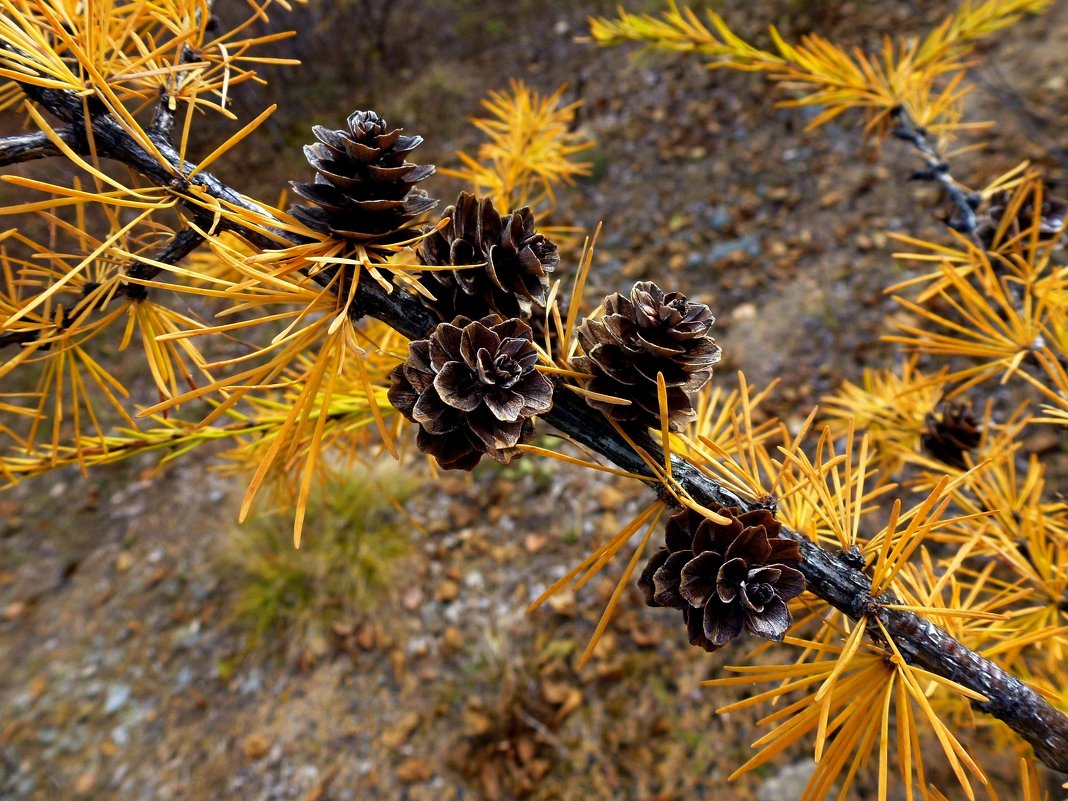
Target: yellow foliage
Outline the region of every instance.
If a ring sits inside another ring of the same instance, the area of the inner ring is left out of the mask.
[[[491,92],[482,104],[491,116],[473,119],[472,123],[488,140],[480,145],[474,157],[462,152],[457,154],[462,164],[461,168],[441,170],[445,174],[456,177],[471,185],[476,193],[490,197],[497,209],[508,210],[529,207],[544,214],[550,212],[556,203],[554,186],[572,184],[575,178],[590,174],[590,163],[574,161],[573,156],[592,147],[594,143],[587,135],[573,129],[578,102],[562,105],[561,101],[566,85],[547,96],[539,94],[521,81],[512,80],[508,92]]]
[[[770,32],[777,54],[753,46],[736,35],[718,13],[707,11],[709,25],[705,25],[694,12],[673,0],[660,16],[633,14],[621,10],[616,19],[593,18],[589,21],[592,40],[605,46],[637,41],[653,48],[697,53],[712,59],[708,66],[763,72],[773,81],[802,94],[784,104],[790,106],[819,106],[824,109],[808,125],[809,129],[817,127],[853,108],[865,111],[865,131],[880,138],[888,132],[894,114],[903,110],[914,124],[945,138],[966,125],[961,122],[961,102],[969,87],[963,86],[965,59],[978,41],[1011,24],[1027,13],[1038,13],[1051,5],[1052,0],[987,0],[976,5],[968,1],[921,42],[886,37],[880,54],[849,51],[818,35],[804,36],[799,44],[789,44],[773,26]]]

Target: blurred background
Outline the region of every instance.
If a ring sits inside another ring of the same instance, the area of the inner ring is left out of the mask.
[[[727,785],[761,731],[750,716],[714,714],[728,700],[699,685],[745,655],[744,646],[710,656],[687,646],[677,615],[645,608],[636,589],[629,591],[589,665],[574,669],[624,564],[611,565],[577,595],[565,593],[530,615],[524,609],[545,587],[646,503],[642,488],[532,458],[434,479],[423,460],[355,468],[330,483],[312,505],[300,553],[291,548],[291,517],[265,510],[243,528],[235,522],[246,479],[216,473],[211,449],[201,449],[158,473],[151,457],[101,468],[85,476],[69,468],[0,493],[0,797],[6,799],[233,799],[311,801],[373,799],[793,799],[805,784],[810,756],[798,751]],[[419,162],[458,167],[457,150],[475,150],[482,137],[469,121],[486,95],[516,77],[545,94],[566,83],[564,101],[582,101],[575,124],[593,139],[590,176],[560,192],[550,223],[591,230],[603,220],[588,299],[650,279],[710,304],[725,357],[717,378],[732,386],[737,368],[758,388],[782,380],[764,407],[787,421],[803,419],[823,394],[891,355],[879,339],[887,315],[902,313],[881,292],[900,275],[886,232],[939,236],[939,200],[928,187],[908,183],[914,158],[893,140],[876,153],[847,120],[805,134],[806,110],[776,109],[777,95],[760,76],[706,70],[697,59],[598,49],[582,41],[588,15],[612,13],[615,3],[463,0],[314,0],[288,14],[276,10],[268,28],[299,31],[274,49],[304,65],[263,70],[268,86],[239,86],[234,109],[244,122],[274,101],[279,113],[214,172],[247,194],[269,200],[312,173],[301,151],[314,123],[337,128],[354,109],[372,109],[425,140]],[[998,124],[975,137],[988,147],[954,162],[955,176],[978,186],[1025,158],[1040,164],[1061,192],[1068,163],[1068,99],[1063,62],[1068,6],[1061,3],[1040,18],[1026,19],[982,48],[968,115]],[[876,50],[885,31],[923,33],[947,14],[949,3],[730,1],[715,6],[739,33],[763,45],[772,22],[791,40],[815,30],[841,44]],[[440,175],[425,184],[445,207],[464,185]],[[208,119],[195,133],[203,143],[222,140],[231,129]],[[563,251],[562,270],[574,270],[581,238]],[[628,11],[660,10],[660,2],[628,0]],[[1036,439],[1025,448],[1044,453],[1059,443]],[[863,799],[870,788],[861,779],[849,796]],[[1063,486],[1064,463],[1048,477]]]

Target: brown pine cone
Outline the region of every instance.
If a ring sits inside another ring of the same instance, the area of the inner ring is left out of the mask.
[[[656,374],[663,372],[667,393],[667,410],[671,430],[678,431],[696,416],[689,395],[702,387],[711,378],[713,366],[721,359],[721,350],[709,332],[715,319],[706,305],[689,301],[680,292],[665,293],[652,282],[635,283],[629,299],[617,293],[605,299],[603,318],[586,320],[578,327],[578,338],[586,354],[572,359],[575,368],[594,376],[588,387],[591,391],[632,401],[630,405],[610,404],[588,398],[588,403],[619,422],[647,428],[661,426]]]
[[[925,429],[921,438],[921,446],[932,457],[943,463],[958,469],[968,469],[964,454],[973,450],[980,444],[981,438],[980,422],[965,405],[948,401],[940,407],[939,414],[931,413],[927,414],[925,420]]]
[[[305,225],[316,231],[358,241],[380,239],[395,232],[415,217],[434,207],[438,202],[413,185],[434,174],[435,166],[411,164],[404,159],[423,141],[421,136],[403,136],[400,129],[390,129],[385,120],[372,111],[355,111],[347,120],[349,130],[332,130],[316,125],[312,130],[318,142],[304,147],[306,157],[317,173],[313,183],[291,182],[294,192],[315,205],[293,205],[289,212]]]
[[[980,215],[975,234],[986,250],[996,250],[1001,244],[1018,236],[1022,230],[1030,230],[1035,221],[1034,194],[1027,198],[1020,206],[1013,219],[1009,221],[1002,235],[998,238],[997,233],[1014,193],[1003,190],[991,196],[985,213]],[[1039,212],[1039,240],[1045,241],[1057,238],[1064,229],[1068,220],[1068,200],[1053,196],[1044,191]]]
[[[443,321],[458,315],[478,317],[491,312],[507,317],[530,318],[533,304],[545,306],[549,287],[547,274],[554,271],[559,261],[556,244],[536,232],[533,214],[527,207],[501,216],[488,198],[478,198],[465,191],[441,216],[451,219],[446,227],[429,235],[423,240],[420,252],[421,261],[428,266],[453,266],[472,265],[470,269],[437,271],[429,273],[433,283],[429,287],[437,299],[436,303],[424,301]]]
[[[793,621],[786,603],[805,590],[804,576],[797,568],[802,560],[797,542],[778,537],[782,527],[769,510],[742,511],[733,507],[714,510],[730,519],[728,524],[718,524],[687,508],[669,518],[665,532],[666,546],[653,555],[638,581],[648,606],[669,606],[682,610],[691,643],[712,652],[739,636],[744,628],[749,634],[780,641]]]
[[[390,372],[389,402],[408,419],[419,424],[417,444],[421,451],[434,456],[442,468],[472,470],[484,453],[505,464],[518,453],[515,446],[533,435],[532,416],[546,412],[552,407],[552,384],[534,369],[538,356],[531,339],[531,329],[522,321],[490,315],[474,322],[460,316],[452,323],[440,323],[427,339],[410,342],[407,361]]]

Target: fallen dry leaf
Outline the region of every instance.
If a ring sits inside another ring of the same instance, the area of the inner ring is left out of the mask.
[[[471,737],[484,736],[493,730],[494,724],[492,718],[485,713],[477,709],[466,707],[462,714],[464,735]]]
[[[548,542],[549,538],[547,534],[529,533],[524,539],[524,546],[528,553],[535,553],[541,550]]]
[[[386,728],[381,738],[382,743],[390,748],[396,748],[406,742],[414,731],[418,726],[421,720],[420,715],[414,711],[403,716],[400,720]]]
[[[395,770],[396,777],[401,781],[407,783],[414,783],[428,780],[431,777],[432,773],[428,760],[423,757],[411,757],[400,763]]]
[[[263,757],[269,750],[270,744],[265,736],[254,733],[245,737],[241,742],[241,749],[247,759],[252,760],[257,760]]]
[[[456,599],[459,595],[459,585],[454,581],[447,579],[441,582],[438,586],[434,597],[439,601],[446,602],[450,602]]]

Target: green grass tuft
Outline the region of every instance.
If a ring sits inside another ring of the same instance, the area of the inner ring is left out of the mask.
[[[303,541],[299,550],[293,548],[291,515],[274,511],[260,514],[227,537],[218,564],[236,588],[233,613],[235,621],[248,632],[247,651],[262,650],[291,657],[318,656],[328,647],[333,624],[357,621],[394,592],[400,562],[411,552],[412,526],[400,508],[419,486],[419,478],[391,462],[367,467],[357,465],[328,479],[310,498]]]

